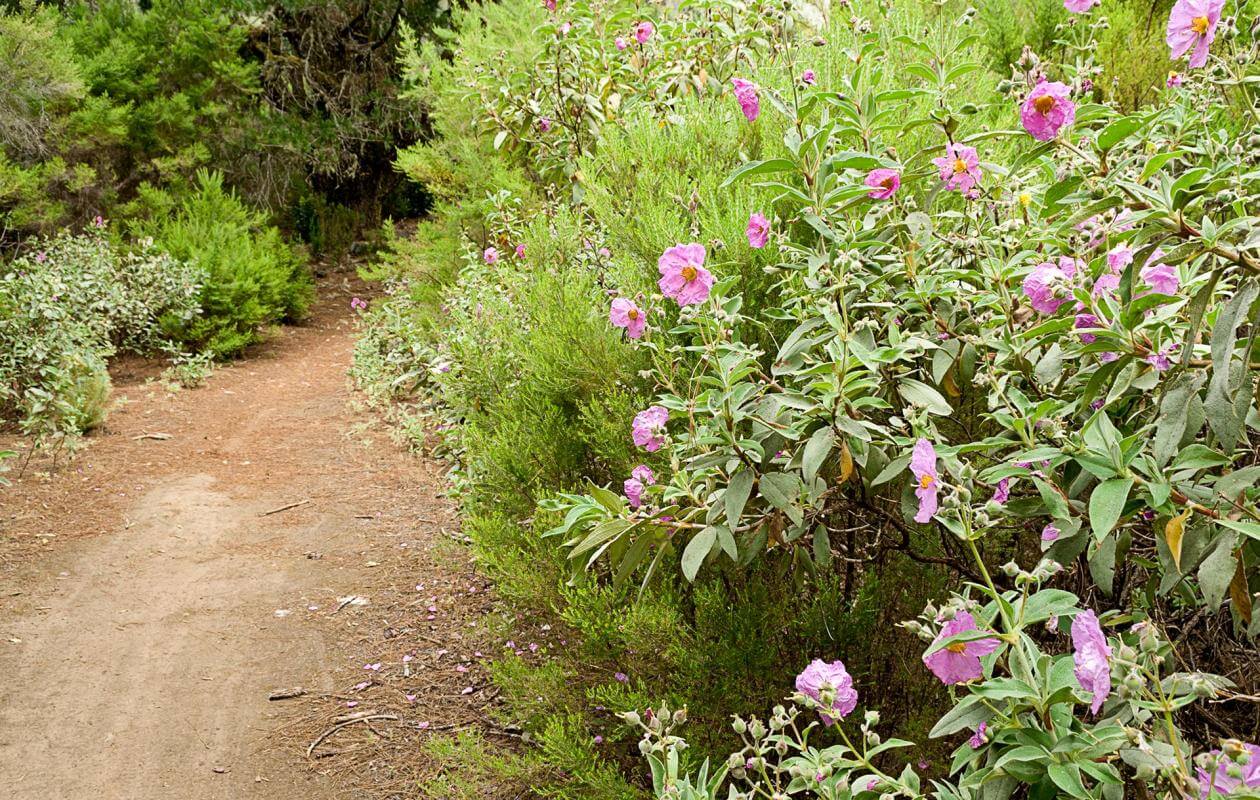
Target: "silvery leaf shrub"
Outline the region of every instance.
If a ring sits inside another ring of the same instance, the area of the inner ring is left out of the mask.
[[[83,234],[64,233],[47,240],[32,242],[28,252],[7,265],[0,279],[0,411],[20,424],[24,432],[48,443],[67,440],[100,422],[109,385],[104,361],[119,349],[142,352],[168,348],[166,330],[188,322],[200,311],[198,299],[204,276],[197,270],[142,242],[133,251],[114,246],[104,233],[105,221],[99,220]]]

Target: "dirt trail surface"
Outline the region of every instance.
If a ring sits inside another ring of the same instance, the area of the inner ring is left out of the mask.
[[[0,494],[0,764],[0,795],[17,800],[194,798],[318,798],[340,796],[345,785],[330,762],[305,753],[312,734],[346,720],[340,715],[371,712],[362,658],[385,637],[410,630],[400,625],[382,635],[380,613],[430,602],[416,596],[417,581],[463,588],[476,578],[439,556],[452,513],[440,496],[440,470],[382,438],[368,414],[354,411],[346,377],[353,343],[349,282],[327,282],[312,321],[278,331],[245,360],[219,369],[196,389],[171,391],[144,365],[115,376],[117,405],[104,428],[72,462],[40,476],[35,467]],[[433,641],[449,641],[449,627],[475,628],[476,606],[439,618],[419,607]],[[461,695],[436,678],[411,690],[407,703],[424,703],[429,693]],[[302,687],[298,700],[268,700],[274,689]],[[381,673],[397,669],[399,652],[390,652]],[[389,737],[389,732],[353,724],[367,736]],[[456,714],[441,706],[416,713]],[[382,713],[384,723],[414,725]],[[311,728],[312,709],[323,715]]]

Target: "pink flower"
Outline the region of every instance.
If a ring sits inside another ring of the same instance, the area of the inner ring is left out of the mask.
[[[36,262],[41,264],[46,262],[47,258],[47,255],[45,251],[40,251],[36,253],[35,258]]]
[[[1112,652],[1102,631],[1097,618],[1092,610],[1085,610],[1076,615],[1072,622],[1071,633],[1074,650],[1073,657],[1075,675],[1083,690],[1092,693],[1091,712],[1096,715],[1111,691],[1110,670],[1110,659]]]
[[[1178,0],[1169,14],[1165,41],[1170,48],[1170,58],[1179,59],[1193,48],[1189,61],[1190,68],[1202,68],[1206,63],[1210,47],[1226,0]]]
[[[646,326],[646,318],[643,312],[632,300],[625,298],[617,298],[612,301],[610,312],[610,323],[617,327],[626,329],[629,338],[638,339],[643,336]]]
[[[106,220],[102,216],[98,215],[94,217],[92,224],[95,227],[99,229],[106,227]]]
[[[616,37],[614,42],[615,46],[618,51],[623,51],[627,48],[628,44],[625,38],[620,36]]]
[[[1001,478],[998,483],[991,500],[996,503],[1004,505],[1009,499],[1009,488],[1010,478]]]
[[[515,256],[519,259],[524,259],[526,252],[526,246],[523,244],[517,244],[514,250]]]
[[[1179,278],[1176,268],[1164,263],[1150,264],[1162,255],[1162,251],[1156,250],[1140,272],[1140,277],[1150,286],[1155,293],[1167,295],[1175,295],[1179,288]]]
[[[983,174],[980,167],[976,148],[968,146],[950,143],[946,147],[946,155],[932,160],[938,168],[941,180],[946,182],[947,188],[969,194],[977,185]]]
[[[645,487],[641,481],[633,477],[623,481],[623,491],[629,502],[631,509],[638,509],[642,504]]]
[[[550,12],[554,13],[557,9],[557,4],[556,0],[543,0],[543,6]]]
[[[492,246],[485,249],[483,253],[483,258],[486,264],[491,265],[496,264],[499,259],[499,254],[496,248]]]
[[[1100,4],[1101,0],[1064,0],[1064,5],[1067,10],[1074,13],[1083,13],[1088,11],[1094,6]]]
[[[828,663],[815,658],[795,679],[795,688],[801,693],[824,705],[829,701],[828,710],[834,712],[836,717],[820,711],[820,717],[825,725],[831,726],[837,721],[835,717],[844,718],[856,708],[858,696],[853,686],[852,678],[842,662],[838,660]],[[825,693],[829,696],[825,699],[821,696]]]
[[[756,120],[760,112],[760,106],[758,92],[758,86],[753,82],[739,78],[732,78],[735,96],[747,120],[751,122]]]
[[[1108,269],[1113,273],[1120,274],[1128,264],[1132,263],[1134,254],[1132,249],[1126,245],[1119,245],[1108,252],[1106,259]]]
[[[538,126],[541,132],[546,133],[550,131],[553,124],[549,117],[539,117]]]
[[[943,684],[951,685],[981,678],[983,674],[980,657],[993,652],[1000,644],[998,639],[990,637],[972,641],[953,643],[923,657],[924,663]],[[962,611],[945,624],[933,644],[959,634],[978,629],[973,616],[968,612]]]
[[[1088,313],[1080,313],[1075,316],[1074,325],[1074,329],[1086,329],[1099,327],[1099,320],[1095,315]],[[1096,335],[1088,333],[1080,333],[1080,338],[1083,343],[1090,344],[1096,341]]]
[[[611,257],[611,251],[606,247],[601,247],[597,250],[597,254],[601,257],[606,259]]]
[[[1091,296],[1095,298],[1105,297],[1110,297],[1114,298],[1115,293],[1119,286],[1121,278],[1119,274],[1112,272],[1105,272],[1097,278],[1091,291]]]
[[[1166,80],[1166,86],[1169,88],[1178,88],[1182,86],[1184,82],[1182,74],[1175,71],[1170,71]]]
[[[634,33],[634,37],[639,44],[646,44],[651,38],[655,31],[654,25],[649,21],[641,21],[635,26]]]
[[[983,746],[988,742],[987,729],[987,722],[980,722],[968,742],[969,746],[973,749],[978,749]]]
[[[358,311],[366,310],[368,307],[368,303],[364,300],[356,296],[351,300],[350,305],[351,309]]]
[[[1068,260],[1072,270],[1070,274],[1061,266],[1049,261],[1038,264],[1025,278],[1022,285],[1024,294],[1028,297],[1034,310],[1046,314],[1055,314],[1058,308],[1068,301],[1066,295],[1070,294],[1070,280],[1075,273],[1075,266]]]
[[[568,21],[564,21],[559,27],[559,34],[563,36],[567,35],[571,29],[571,23]]]
[[[1059,529],[1052,523],[1049,523],[1044,526],[1040,537],[1042,542],[1048,543],[1056,541],[1060,535]]]
[[[1054,139],[1062,128],[1073,123],[1075,116],[1075,105],[1070,98],[1070,88],[1061,82],[1043,82],[1034,88],[1024,103],[1021,110],[1021,121],[1026,131],[1038,141],[1048,141]]]
[[[1236,775],[1230,775],[1232,759],[1227,755],[1216,749],[1210,751],[1208,755],[1216,758],[1216,766],[1211,775],[1201,766],[1196,768],[1201,799],[1206,800],[1210,795],[1223,796],[1234,794],[1239,788],[1260,789],[1260,746],[1250,743],[1243,743],[1242,748],[1248,757],[1246,763],[1241,765]]]
[[[816,82],[816,72],[812,69],[805,69],[802,74],[801,81],[805,86],[813,86]]]
[[[898,170],[889,168],[878,168],[870,171],[864,180],[864,184],[872,189],[868,194],[869,198],[882,200],[889,199],[897,192],[901,184],[901,178]]]
[[[666,250],[658,260],[658,267],[661,277],[657,283],[664,296],[675,299],[680,306],[695,305],[703,302],[708,298],[714,282],[714,277],[704,266],[706,251],[703,245],[696,243],[677,245]]]
[[[640,481],[645,485],[654,485],[656,481],[654,473],[650,467],[641,464],[635,467],[631,473],[632,477]]]
[[[1178,348],[1178,344],[1173,344],[1147,356],[1145,360],[1158,372],[1161,373],[1170,369],[1172,365],[1171,356]]]
[[[637,414],[632,423],[632,439],[635,445],[643,448],[650,452],[655,452],[663,446],[665,439],[666,426],[669,416],[668,410],[660,406],[652,406]]]
[[[624,673],[619,671],[614,674],[614,679],[623,684],[628,684],[629,680],[628,676]]]
[[[770,224],[767,218],[759,212],[754,212],[749,218],[746,229],[746,237],[751,248],[760,249],[765,247],[768,241],[768,235],[770,228]]]
[[[911,456],[909,467],[917,483],[915,493],[919,500],[919,508],[914,518],[915,522],[924,523],[929,522],[938,509],[938,476],[936,464],[937,456],[931,443],[925,438],[919,438],[916,443]]]

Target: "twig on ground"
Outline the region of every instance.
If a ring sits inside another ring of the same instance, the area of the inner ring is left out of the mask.
[[[391,714],[373,714],[360,716],[335,725],[322,733],[307,747],[307,757],[311,758],[316,747],[328,738],[347,726],[361,722],[367,722],[373,720],[398,720],[398,716]]]
[[[309,498],[304,500],[293,502],[268,511],[263,512],[258,515],[261,517],[265,517],[298,507],[306,505],[312,502]]]

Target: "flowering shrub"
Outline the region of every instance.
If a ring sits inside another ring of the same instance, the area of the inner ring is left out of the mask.
[[[747,315],[731,261],[702,242],[675,245],[660,255],[660,305],[678,308],[629,344],[652,353],[659,396],[628,424],[628,434],[657,468],[656,484],[626,481],[627,503],[606,490],[563,496],[543,506],[564,516],[553,530],[577,564],[647,581],[674,552],[687,579],[719,561],[744,565],[769,553],[805,577],[841,558],[867,560],[887,546],[947,565],[989,596],[976,615],[959,596],[927,622],[941,627],[923,660],[940,682],[968,689],[932,735],[987,725],[950,765],[958,784],[937,794],[958,797],[997,779],[1004,797],[1022,784],[1081,797],[1108,795],[1127,778],[1179,796],[1208,790],[1173,716],[1196,697],[1231,696],[1219,677],[1168,672],[1171,655],[1158,626],[1194,613],[1215,616],[1228,594],[1227,626],[1246,639],[1260,631],[1252,606],[1260,547],[1256,329],[1260,322],[1257,150],[1231,143],[1260,134],[1256,96],[1245,86],[1258,79],[1254,20],[1223,16],[1222,1],[1178,0],[1168,17],[1168,46],[1191,70],[1158,105],[1127,116],[1093,99],[1090,64],[1048,65],[1027,57],[1004,102],[1011,129],[976,128],[954,87],[974,67],[956,62],[957,46],[918,44],[924,60],[902,66],[903,86],[883,90],[885,51],[859,29],[852,68],[840,86],[804,88],[788,58],[781,92],[738,80],[733,97],[749,124],[759,124],[763,99],[786,117],[781,147],[733,171],[727,182],[753,181],[775,194],[748,222],[749,245],[761,247],[772,207],[778,297]],[[784,710],[749,745],[752,759],[797,752],[770,773],[760,761],[748,795],[810,791],[829,798],[853,790],[918,796],[918,777],[880,773],[863,747],[810,751]],[[1072,563],[1093,592],[1122,608],[1114,619],[1142,620],[1128,637],[1108,638],[1076,596],[1059,589],[1029,590]],[[1030,625],[1072,617],[1073,656],[1054,656],[1028,635]],[[983,549],[1006,546],[1018,556],[1046,558],[1033,574],[1010,565],[1005,588],[991,579]],[[648,734],[658,782],[675,748],[661,721]],[[910,131],[935,130],[936,141],[916,150],[902,147]],[[918,524],[938,534],[931,552],[914,552]],[[1116,673],[1124,700],[1099,720]],[[875,531],[872,543],[856,544],[853,525]],[[1243,108],[1205,113],[1218,96]],[[711,782],[702,779],[693,796],[714,796]],[[778,344],[768,352],[755,344],[768,333]],[[1245,765],[1247,749],[1225,748]]]
[[[572,644],[535,669],[509,659],[495,668],[506,699],[532,730],[616,746],[600,715],[666,698],[699,720],[690,743],[708,756],[752,730],[718,731],[725,715],[780,696],[784,663],[802,664],[795,715],[826,714],[812,732],[764,723],[739,763],[691,774],[670,714],[643,714],[660,796],[850,796],[853,788],[955,796],[1116,796],[1116,780],[1142,780],[1152,792],[1197,792],[1195,752],[1245,756],[1221,734],[1254,739],[1246,705],[1257,684],[1254,661],[1255,479],[1253,152],[1234,144],[1252,137],[1253,35],[1226,9],[1217,20],[1207,66],[1149,89],[1161,102],[1129,114],[1108,98],[1094,53],[1117,1],[1072,12],[1050,0],[1070,21],[1053,34],[1062,63],[1026,50],[1006,80],[979,65],[973,12],[958,4],[846,3],[821,23],[775,5],[718,4],[656,9],[577,4],[504,7],[538,26],[505,39],[497,6],[460,36],[449,68],[437,119],[451,119],[457,89],[466,124],[399,159],[450,201],[441,251],[454,269],[438,273],[424,258],[393,303],[435,292],[419,364],[458,460],[457,482],[475,552],[509,597],[532,611],[558,610]],[[859,702],[877,705],[935,761],[953,736],[966,743],[952,764],[895,770],[878,743],[838,744]],[[907,633],[888,624],[947,594],[906,629],[925,638],[921,659],[897,659]],[[481,158],[491,180],[465,174]]]
[[[861,90],[881,69],[879,51],[868,48],[841,92],[796,93],[775,103],[789,119],[781,152],[736,169],[730,181],[756,180],[776,190],[779,296],[775,306],[746,317],[729,264],[710,260],[701,242],[668,248],[660,258],[661,294],[683,308],[672,331],[648,331],[631,345],[653,352],[661,395],[651,410],[651,435],[636,416],[632,439],[649,454],[667,445],[670,471],[636,513],[599,495],[559,502],[572,558],[590,562],[596,551],[634,561],[678,547],[687,577],[718,557],[747,561],[770,549],[810,572],[833,557],[832,536],[856,514],[877,517],[887,536],[907,538],[909,522],[930,523],[940,532],[943,557],[962,574],[974,574],[953,543],[1034,534],[1031,543],[1062,564],[1081,558],[1103,595],[1146,584],[1135,600],[1148,608],[1171,590],[1213,613],[1229,590],[1235,620],[1255,634],[1250,598],[1260,521],[1257,511],[1254,354],[1259,262],[1248,207],[1257,194],[1255,149],[1218,146],[1215,128],[1244,130],[1251,120],[1198,115],[1212,93],[1237,94],[1256,43],[1242,34],[1230,38],[1231,49],[1157,108],[1125,117],[1033,71],[1008,113],[1023,129],[968,131],[951,100],[953,82],[967,72],[942,51],[906,70],[919,78],[907,89],[867,94]],[[894,144],[901,131],[926,126],[939,129],[938,145],[902,154]],[[986,162],[977,148],[1008,138],[1023,142],[1008,163]],[[1171,45],[1180,48],[1176,26],[1203,27],[1178,4],[1169,20]],[[749,342],[762,328],[781,333],[777,352],[765,353]]]
[[[650,764],[656,797],[681,800],[807,797],[1005,798],[1026,790],[1029,796],[1120,798],[1132,790],[1141,796],[1196,797],[1243,795],[1260,788],[1256,745],[1230,740],[1194,758],[1174,723],[1174,713],[1229,684],[1218,676],[1177,670],[1170,643],[1153,622],[1117,614],[1108,624],[1125,622],[1128,629],[1105,633],[1093,611],[1080,609],[1073,594],[1040,586],[1057,568],[1046,561],[1032,573],[1010,570],[1019,589],[1002,593],[991,584],[979,590],[991,599],[982,604],[959,596],[919,629],[929,637],[939,618],[953,615],[932,639],[923,658],[945,683],[964,683],[957,704],[935,726],[930,735],[970,734],[953,752],[949,780],[934,780],[929,788],[913,765],[890,766],[892,751],[913,747],[911,742],[878,734],[879,712],[867,709],[856,732],[847,721],[861,699],[842,662],[813,661],[796,679],[797,691],[766,720],[735,717],[732,728],[744,744],[711,774],[708,761],[696,772],[687,772],[680,757],[687,743],[675,730],[687,719],[684,711],[627,712],[621,717],[642,731],[640,749]],[[1042,643],[1070,616],[1072,653],[1049,651]]]
[[[51,444],[92,428],[102,420],[110,386],[104,361],[117,350],[146,351],[167,347],[167,330],[185,324],[198,314],[203,273],[144,243],[135,251],[118,250],[104,235],[104,219],[81,235],[64,234],[34,243],[30,252],[10,263],[0,281],[0,411],[21,423],[23,431]]]

